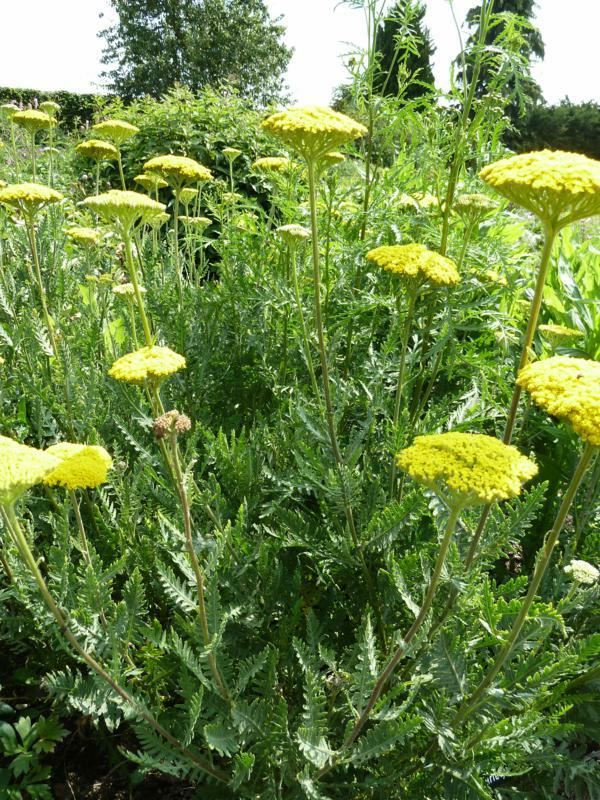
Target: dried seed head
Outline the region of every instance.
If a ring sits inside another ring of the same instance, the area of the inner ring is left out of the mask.
[[[170,410],[155,419],[153,425],[153,433],[157,439],[161,439],[170,434],[174,433],[178,435],[186,432],[191,429],[191,420],[185,415],[181,414],[176,410]]]

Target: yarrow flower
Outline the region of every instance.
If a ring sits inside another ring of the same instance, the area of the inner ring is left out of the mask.
[[[177,435],[188,432],[191,428],[191,420],[185,415],[176,410],[171,410],[156,418],[153,423],[153,433],[157,439],[161,439],[173,432]]]
[[[286,143],[309,161],[322,157],[326,152],[366,134],[368,130],[361,124],[356,122],[349,117],[326,107],[315,106],[293,107],[270,116],[261,124],[263,128]]]
[[[281,156],[275,156],[273,157],[262,157],[255,160],[252,164],[252,170],[258,172],[282,172],[290,168],[293,164],[289,158]]]
[[[310,238],[311,234],[309,230],[298,224],[287,224],[277,228],[277,232],[283,241],[291,247],[303,242]]]
[[[431,489],[446,500],[452,506],[471,506],[484,505],[519,496],[523,484],[535,476],[538,470],[534,462],[519,452],[515,447],[506,445],[494,437],[478,434],[454,432],[417,437],[411,446],[401,451],[396,457],[396,464],[415,480]]]
[[[0,504],[5,506],[13,504],[23,493],[33,486],[41,482],[45,476],[60,464],[59,459],[51,454],[16,442],[8,437],[0,436]]]
[[[593,585],[600,579],[600,571],[591,564],[585,561],[575,559],[571,560],[570,564],[564,567],[564,572],[576,582],[585,585]]]
[[[198,195],[198,190],[190,187],[186,187],[179,190],[178,194],[179,200],[183,205],[187,207]]]
[[[168,184],[160,175],[153,173],[146,173],[135,176],[134,181],[142,186],[149,191],[155,191],[159,189],[166,188]]]
[[[206,217],[200,216],[196,216],[180,215],[179,218],[185,224],[198,229],[202,231],[212,224],[212,220]]]
[[[565,326],[556,324],[541,324],[538,328],[541,334],[551,342],[551,343],[556,344],[566,340],[582,338],[584,334],[582,331]]]
[[[4,204],[12,207],[26,216],[31,216],[47,205],[59,202],[63,199],[63,195],[51,188],[37,183],[21,183],[17,184],[10,184],[0,189],[0,204]]]
[[[480,174],[487,183],[511,201],[534,213],[546,224],[556,229],[580,219],[600,214],[600,161],[589,158],[581,154],[559,151],[542,150],[518,155],[496,162],[484,168]]]
[[[230,163],[233,163],[241,154],[242,156],[242,151],[236,148],[230,147],[225,147],[222,152],[223,154]]]
[[[437,197],[428,192],[423,193],[415,193],[411,195],[410,194],[402,193],[396,204],[403,208],[412,208],[419,210],[437,207],[439,204]]]
[[[92,129],[100,136],[108,139],[118,146],[138,133],[140,129],[136,126],[125,121],[115,119],[103,121],[92,126]]]
[[[517,383],[530,394],[534,402],[548,413],[571,424],[576,433],[592,445],[600,446],[600,362],[563,356],[556,356],[530,364],[519,372]]]
[[[47,100],[40,103],[39,108],[42,112],[49,114],[51,116],[55,116],[61,111],[61,106],[56,102],[51,100]]]
[[[133,225],[148,222],[158,215],[164,213],[166,209],[165,205],[154,200],[143,194],[131,191],[119,190],[111,190],[105,193],[83,199],[82,204],[93,210],[106,221],[111,223],[115,222],[121,225],[125,230],[129,230]]]
[[[65,234],[67,238],[78,244],[89,246],[97,245],[99,243],[101,235],[100,231],[89,227],[78,226],[65,229]]]
[[[112,290],[115,295],[123,297],[134,297],[136,293],[134,285],[128,282],[115,285]],[[140,293],[144,294],[146,291],[145,287],[139,286],[138,288]]]
[[[5,118],[11,121],[16,113],[20,110],[18,106],[13,103],[6,103],[1,105],[0,106],[0,111]]]
[[[321,157],[320,161],[322,166],[326,168],[332,167],[341,163],[345,161],[346,159],[345,155],[338,151],[331,151],[326,153]]]
[[[144,171],[157,174],[167,181],[173,186],[177,188],[182,186],[185,182],[196,183],[211,181],[213,177],[209,169],[205,167],[195,160],[187,157],[174,155],[155,156],[144,164]]]
[[[79,154],[97,161],[108,160],[117,160],[119,156],[119,151],[112,143],[98,139],[90,139],[77,145],[75,149]]]
[[[427,249],[424,245],[414,243],[403,245],[384,245],[371,250],[367,254],[367,259],[388,271],[403,278],[413,280],[418,283],[425,282],[440,286],[448,286],[456,284],[461,280],[455,263],[450,259]]]
[[[118,380],[136,384],[140,384],[147,380],[159,381],[186,367],[186,359],[168,348],[159,346],[143,347],[118,359],[109,370],[108,375]]]
[[[454,210],[467,225],[475,225],[489,215],[498,209],[498,204],[484,194],[476,193],[460,195],[454,200]]]
[[[48,114],[42,111],[32,110],[18,111],[12,116],[12,122],[22,127],[31,134],[34,134],[40,130],[48,130],[56,125],[56,120]]]
[[[81,488],[95,488],[106,481],[108,471],[112,465],[112,459],[106,450],[100,446],[69,443],[63,442],[50,447],[44,452],[56,457],[60,463],[52,471],[45,475],[43,482],[49,486],[61,486],[70,490]]]

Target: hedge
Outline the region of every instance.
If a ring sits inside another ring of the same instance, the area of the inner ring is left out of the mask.
[[[41,91],[36,89],[22,88],[0,87],[0,103],[15,102],[24,106],[33,106],[47,100],[56,101],[61,107],[60,119],[65,128],[72,129],[92,121],[95,115],[110,98],[106,95],[97,95],[85,93],[76,93],[64,91]]]

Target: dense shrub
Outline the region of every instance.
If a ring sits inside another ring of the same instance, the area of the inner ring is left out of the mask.
[[[539,105],[533,108],[522,121],[517,123],[517,130],[506,137],[508,146],[519,152],[546,148],[559,149],[582,153],[593,158],[600,159],[600,104],[593,102],[574,104],[565,98],[558,106]]]
[[[91,121],[106,101],[107,97],[98,95],[60,91],[41,91],[37,89],[0,87],[0,103],[16,102],[26,107],[35,105],[47,100],[51,100],[58,103],[61,107],[61,120],[65,128],[70,129],[83,125]]]

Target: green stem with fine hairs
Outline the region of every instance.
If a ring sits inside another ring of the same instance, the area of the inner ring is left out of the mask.
[[[1,506],[1,514],[5,525],[9,531],[22,560],[31,573],[47,608],[55,620],[62,634],[82,661],[104,681],[108,684],[117,695],[123,700],[158,734],[183,756],[205,772],[224,783],[228,783],[229,777],[203,757],[185,747],[170,733],[163,727],[149,711],[138,703],[104,668],[84,647],[71,631],[67,619],[54,600],[40,571],[25,535],[16,516],[13,505]]]
[[[122,158],[120,148],[117,148],[118,152],[118,156],[117,160],[118,162],[118,166],[122,190],[126,190],[126,184],[125,179],[122,162]]]
[[[153,339],[149,321],[146,313],[145,306],[138,281],[137,270],[133,260],[131,234],[128,229],[123,228],[121,232],[125,250],[125,260],[132,285],[133,284],[135,296],[142,323],[146,345],[150,348],[153,343]]]

